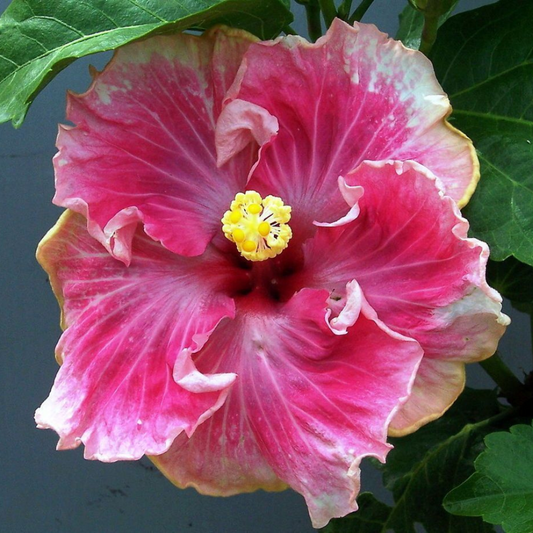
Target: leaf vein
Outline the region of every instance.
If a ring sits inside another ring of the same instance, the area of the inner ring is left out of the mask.
[[[143,6],[139,4],[134,0],[128,0],[128,2],[144,12],[148,14],[161,22],[165,22],[164,23],[168,22],[168,21],[160,17],[155,13]],[[177,2],[178,5],[190,14],[191,14],[191,11],[185,8],[184,7],[180,2]]]
[[[523,62],[492,76],[487,77],[486,79],[476,84],[470,86],[451,95],[450,96],[450,100],[464,94],[471,92],[472,90],[477,89],[484,85],[509,74],[518,69],[526,67],[533,67],[533,62],[527,60]]]
[[[482,112],[467,110],[466,109],[454,108],[454,115],[462,115],[485,119],[488,119],[496,121],[503,121],[518,124],[524,125],[528,127],[533,127],[533,121],[525,120],[521,118],[510,117],[503,115],[498,115],[488,112]]]
[[[65,27],[66,28],[82,37],[85,37],[85,34],[81,31],[65,22],[55,17],[42,15],[36,15],[27,20],[37,19],[42,20],[47,20],[55,22],[60,25]]]

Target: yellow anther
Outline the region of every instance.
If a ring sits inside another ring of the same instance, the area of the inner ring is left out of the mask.
[[[242,245],[242,249],[246,252],[255,252],[257,247],[257,245],[254,241],[246,240]]]
[[[270,232],[270,225],[268,222],[264,221],[265,222],[261,222],[258,226],[258,231],[261,236],[264,237],[268,236],[268,235]]]
[[[245,238],[245,234],[243,230],[239,228],[235,228],[232,232],[232,235],[235,242],[239,243],[243,242]]]
[[[291,228],[287,225],[290,219],[291,207],[284,205],[281,199],[270,195],[263,199],[256,191],[248,191],[244,193],[238,193],[232,202],[229,210],[225,212],[222,222],[224,235],[235,244],[242,256],[251,261],[262,261],[276,256],[286,248],[292,235]]]
[[[236,223],[240,221],[243,215],[241,211],[232,211],[229,217],[232,223]]]

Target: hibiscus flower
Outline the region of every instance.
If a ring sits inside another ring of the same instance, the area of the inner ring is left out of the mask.
[[[369,455],[384,461],[388,450],[387,433],[404,434],[443,414],[464,387],[464,363],[491,356],[508,320],[500,311],[500,296],[485,284],[486,244],[467,238],[468,225],[457,208],[469,199],[478,178],[478,163],[470,141],[445,121],[451,109],[427,59],[365,24],[351,27],[337,20],[316,45],[291,36],[264,43],[242,31],[219,27],[200,37],[190,35],[158,36],[121,48],[84,95],[69,95],[68,118],[76,125],[61,127],[58,140],[55,204],[69,208],[39,246],[38,255],[62,308],[64,333],[56,350],[61,366],[50,395],[35,415],[39,427],[55,429],[61,450],[85,445],[85,457],[105,461],[137,459],[146,453],[174,484],[216,495],[291,487],[305,497],[315,528],[356,509],[360,459]]]

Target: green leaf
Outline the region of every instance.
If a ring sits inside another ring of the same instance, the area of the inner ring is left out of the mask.
[[[520,262],[514,258],[510,257],[504,261],[500,262],[489,260],[487,267],[487,279],[490,285],[496,289],[503,296],[509,299],[514,307],[524,312],[532,313],[533,309],[533,267]]]
[[[20,127],[33,99],[56,74],[76,59],[93,53],[114,49],[127,43],[154,33],[163,33],[180,31],[191,27],[203,29],[219,23],[246,29],[262,38],[270,38],[277,35],[285,25],[292,21],[292,16],[287,6],[287,0],[48,0],[14,0],[0,19],[0,122],[12,120],[15,127]]]
[[[414,8],[411,4],[407,4],[400,14],[399,17],[399,28],[395,38],[401,41],[406,46],[413,49],[418,50],[420,46],[422,30],[424,23],[424,17],[422,13]]]
[[[424,25],[424,16],[422,11],[415,9],[411,4],[407,4],[399,16],[400,26],[395,38],[401,40],[404,45],[410,48],[417,50],[420,48],[422,32]],[[442,15],[438,16],[438,27],[440,27],[451,15],[459,0],[451,0],[451,4]]]
[[[378,500],[370,493],[362,493],[357,499],[359,510],[341,519],[334,519],[324,528],[319,531],[322,533],[381,533],[390,514],[391,508]]]
[[[465,210],[465,215],[470,221],[473,235],[489,243],[493,258],[500,261],[512,256],[527,264],[533,265],[533,104],[533,32],[530,27],[533,16],[533,2],[517,2],[513,0],[503,0],[494,4],[452,17],[442,26],[431,55],[438,78],[449,95],[454,109],[453,124],[472,138],[479,152],[482,177],[476,193]]]
[[[486,437],[485,442],[487,448],[475,461],[476,472],[466,481],[447,495],[444,502],[445,508],[451,513],[467,516],[482,516],[488,522],[502,525],[506,533],[531,533],[533,529],[533,427],[525,425],[517,425],[510,428],[510,433],[504,432],[492,433]]]

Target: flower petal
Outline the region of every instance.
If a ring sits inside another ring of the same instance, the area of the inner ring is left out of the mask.
[[[449,125],[445,120],[451,109],[448,99],[437,81],[430,61],[421,53],[406,49],[401,43],[389,39],[372,25],[356,24],[354,28],[336,18],[325,36],[312,45],[300,37],[289,36],[273,42],[252,44],[246,54],[235,83],[228,93],[228,100],[236,98],[258,105],[279,120],[279,133],[263,153],[248,187],[263,194],[275,194],[293,207],[292,218],[294,226],[306,225],[315,218],[323,223],[338,219],[344,206],[337,187],[337,177],[346,175],[364,160],[411,159],[424,164],[443,181],[447,194],[464,203],[472,193],[479,175],[477,158],[470,140]]]
[[[466,378],[464,364],[457,361],[437,360],[424,357],[419,367],[410,397],[395,415],[389,428],[389,435],[397,437],[411,433],[423,425],[439,417],[453,404],[464,388]]]
[[[256,143],[260,147],[269,142],[277,133],[279,126],[277,119],[271,115],[263,108],[245,101],[237,99],[230,102],[222,111],[217,122],[215,136],[218,166],[222,166],[252,142]]]
[[[325,227],[334,227],[343,225],[356,219],[359,215],[360,210],[358,203],[364,193],[364,189],[359,186],[349,186],[346,182],[345,178],[339,175],[338,182],[339,190],[349,208],[348,212],[343,216],[333,222],[328,223],[317,221],[313,221],[314,225]]]
[[[383,461],[390,447],[386,443],[386,430],[391,417],[408,394],[413,375],[422,354],[418,343],[388,330],[375,316],[355,282],[347,287],[352,299],[340,326],[333,331],[335,319],[328,325],[328,291],[303,289],[285,304],[275,303],[256,294],[237,302],[237,318],[218,327],[194,361],[202,372],[235,372],[239,376],[223,407],[189,439],[179,438],[167,453],[152,460],[178,486],[194,485],[203,493],[225,495],[262,488],[279,491],[286,483],[305,497],[315,527],[323,527],[333,516],[342,516],[357,508],[355,497],[359,490],[359,463],[364,456],[372,455]]]
[[[499,339],[510,321],[501,311],[501,305],[498,299],[492,298],[480,289],[475,288],[463,298],[445,307],[434,310],[437,325],[435,329],[421,330],[415,335],[424,348],[426,353],[415,382],[412,395],[393,420],[390,429],[392,435],[399,436],[413,432],[422,425],[441,416],[453,403],[463,390],[465,381],[463,363],[482,360],[495,353]]]
[[[200,255],[220,226],[220,219],[237,191],[242,190],[256,157],[257,146],[251,145],[221,169],[216,166],[215,125],[227,89],[232,82],[245,51],[255,38],[244,31],[218,28],[200,37],[184,34],[156,37],[120,48],[104,71],[97,74],[90,89],[83,95],[69,94],[68,117],[77,127],[61,127],[58,139],[59,152],[55,159],[57,192],[53,202],[83,214],[88,220],[88,231],[115,256],[128,264],[131,240],[139,219],[144,223],[146,233],[174,252],[189,256]]]
[[[363,186],[364,194],[359,203],[360,213],[357,219],[339,227],[320,227],[315,237],[304,245],[305,266],[302,272],[288,281],[288,292],[307,286],[335,290],[340,297],[346,281],[355,278],[360,284],[366,297],[381,319],[392,329],[421,343],[426,357],[436,360],[469,362],[489,357],[494,351],[509,319],[501,313],[501,297],[485,282],[485,270],[488,253],[486,244],[467,237],[468,223],[461,216],[456,204],[440,190],[434,176],[424,167],[414,162],[366,162],[345,177],[350,186]],[[427,387],[425,401],[416,409],[426,409],[422,416],[427,420],[439,415],[450,405],[450,394],[439,387]],[[426,368],[427,375],[435,367],[434,381],[441,374],[449,374],[451,365],[440,367],[435,363]],[[463,386],[452,387],[458,395]],[[414,386],[422,389],[422,383]]]
[[[188,435],[222,405],[235,378],[234,373],[218,373],[199,377],[197,369],[187,362],[191,352],[199,349],[221,319],[234,316],[234,301],[226,294],[235,289],[236,277],[232,267],[209,248],[202,258],[184,258],[171,253],[138,230],[133,239],[133,260],[129,267],[111,257],[86,231],[83,217],[68,211],[40,244],[37,257],[50,276],[53,288],[63,308],[63,325],[66,329],[58,345],[57,356],[62,365],[50,395],[35,415],[39,427],[54,429],[60,436],[59,449],[75,448],[83,441],[87,458],[108,461],[139,458],[146,453],[160,454],[166,451],[176,436],[185,431]],[[188,382],[188,388],[175,382],[173,374],[181,381]]]

